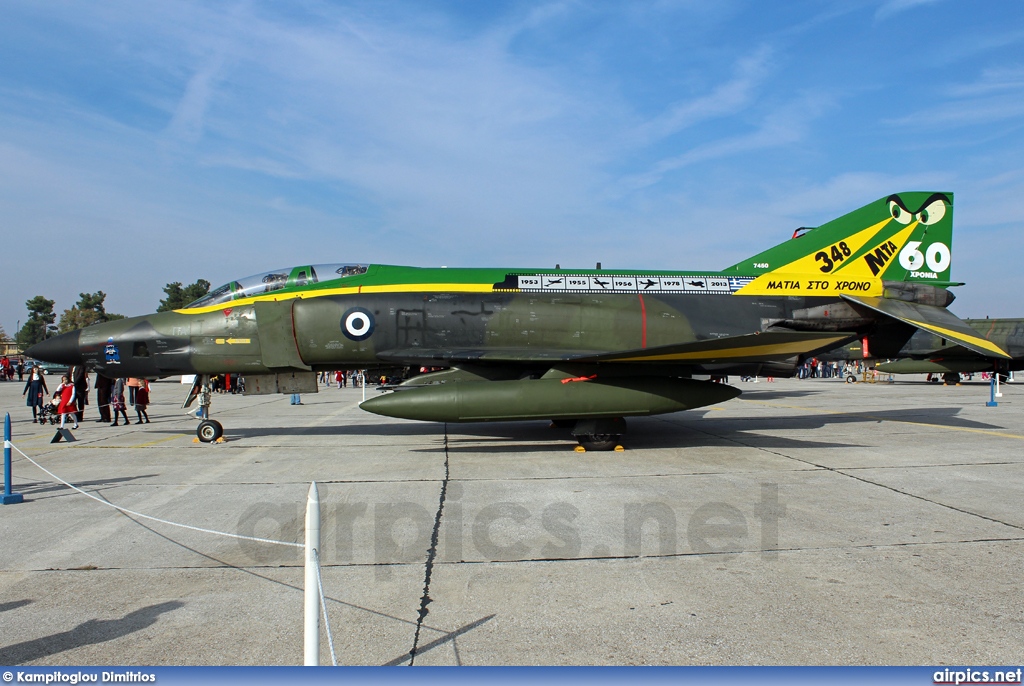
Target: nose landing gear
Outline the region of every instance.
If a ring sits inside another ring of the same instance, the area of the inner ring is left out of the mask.
[[[223,434],[223,428],[221,424],[215,420],[204,420],[197,426],[197,436],[199,441],[207,443],[214,442],[221,438]]]
[[[210,375],[197,375],[192,387],[181,408],[186,409],[198,399],[199,407],[196,412],[196,417],[202,420],[198,426],[196,432],[198,441],[205,443],[219,442],[223,435],[223,427],[218,421],[210,419],[210,408],[212,404],[212,389]]]

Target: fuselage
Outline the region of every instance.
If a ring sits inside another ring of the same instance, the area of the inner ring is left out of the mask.
[[[443,357],[447,350],[479,350],[482,361],[534,358],[537,351],[589,353],[635,350],[761,331],[778,322],[835,330],[866,322],[839,299],[839,284],[821,278],[822,296],[752,293],[743,292],[757,276],[704,272],[501,269],[436,269],[370,265],[362,271],[339,278],[310,283],[223,292],[212,301],[179,310],[125,319],[84,328],[60,355],[54,338],[50,349],[39,354],[72,362],[71,355],[105,375],[154,377],[186,373],[268,373],[285,369],[361,368]],[[851,287],[860,294],[876,286],[866,282]],[[801,292],[806,292],[807,284],[791,283]]]

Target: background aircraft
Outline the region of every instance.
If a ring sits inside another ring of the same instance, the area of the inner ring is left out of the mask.
[[[314,371],[408,365],[445,368],[407,380],[396,392],[366,400],[362,409],[394,417],[445,422],[550,419],[572,426],[573,435],[588,449],[612,449],[625,429],[625,417],[672,412],[720,402],[740,394],[737,388],[693,379],[694,374],[792,374],[801,358],[857,338],[868,342],[874,355],[895,355],[918,329],[936,333],[977,355],[1007,358],[1006,352],[946,310],[951,295],[952,193],[908,192],[881,199],[718,272],[531,269],[439,269],[369,265],[313,265],[269,272],[223,285],[184,309],[100,324],[44,341],[26,352],[39,359],[88,365],[106,376],[200,375],[195,389],[206,412],[197,434],[206,442],[220,437],[222,426],[209,418],[209,374],[244,373],[247,392],[316,392]]]
[[[961,374],[988,371],[1003,374],[1024,369],[1024,319],[1016,318],[997,319],[968,319],[964,321],[986,339],[997,345],[1012,357],[1008,359],[980,355],[932,332],[918,330],[891,360],[878,362],[875,366],[879,371],[898,374],[909,373],[923,373],[941,376],[946,383],[957,383]],[[863,352],[859,341],[821,355],[822,360],[863,360]]]

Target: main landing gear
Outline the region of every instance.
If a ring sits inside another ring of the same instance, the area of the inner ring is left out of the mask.
[[[583,419],[579,420],[563,419],[552,419],[552,426],[559,428],[572,428],[572,434],[579,444],[578,451],[604,451],[621,450],[619,443],[622,434],[626,433],[626,421],[622,418],[605,418],[601,419]]]
[[[216,442],[223,437],[223,427],[218,421],[210,419],[210,408],[212,404],[212,388],[210,375],[197,375],[194,383],[185,402],[182,407],[187,409],[197,398],[199,402],[199,408],[196,412],[196,417],[201,419],[196,431],[199,442],[208,443]]]

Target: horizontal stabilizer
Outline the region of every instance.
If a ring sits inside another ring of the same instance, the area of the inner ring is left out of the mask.
[[[843,294],[843,299],[862,306],[918,328],[940,336],[961,346],[986,357],[1009,359],[1011,356],[995,344],[979,335],[978,331],[972,328],[945,308],[879,297],[862,297]]]
[[[627,351],[575,357],[573,361],[582,362],[676,362],[696,364],[709,364],[725,362],[754,362],[780,360],[797,355],[804,355],[835,347],[856,337],[855,333],[843,332],[817,332],[770,331],[764,332]]]

